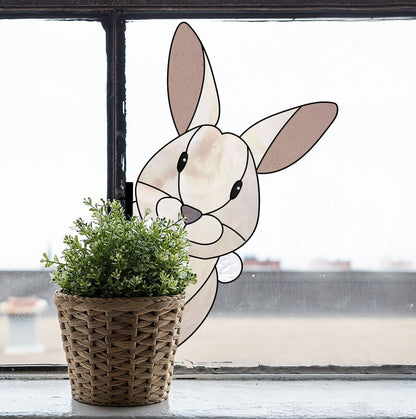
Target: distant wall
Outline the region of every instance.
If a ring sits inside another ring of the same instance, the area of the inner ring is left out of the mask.
[[[229,284],[219,284],[217,298],[212,311],[212,315],[263,315],[314,316],[321,315],[342,316],[349,315],[378,316],[389,315],[412,316],[416,315],[416,272],[304,272],[278,271],[276,272],[243,272],[239,279]],[[50,306],[45,314],[54,314],[53,294],[57,287],[49,282],[49,273],[45,271],[0,271],[0,302],[10,296],[28,296],[35,295],[48,301]]]
[[[18,297],[23,296],[32,296],[34,295],[48,301],[48,308],[45,313],[49,315],[56,312],[53,301],[53,293],[59,288],[50,282],[50,273],[47,271],[0,271],[0,302],[10,296],[14,296]]]
[[[213,314],[226,314],[232,311],[241,315],[256,313],[264,315],[377,315],[416,315],[416,272],[341,272],[301,272],[282,271],[278,272],[243,272],[240,278],[229,284],[219,284],[217,298],[213,308]]]

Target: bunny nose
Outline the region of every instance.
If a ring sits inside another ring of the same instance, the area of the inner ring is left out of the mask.
[[[182,205],[181,210],[182,216],[186,217],[185,224],[190,224],[198,220],[202,215],[201,211],[197,209],[187,205]]]

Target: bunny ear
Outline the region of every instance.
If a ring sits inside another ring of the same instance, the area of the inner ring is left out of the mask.
[[[219,118],[219,100],[215,83],[209,61],[202,44],[196,34],[188,24],[181,23],[174,34],[169,55],[168,74],[168,93],[171,112],[177,130],[180,135],[194,127],[206,124],[216,125]]]
[[[272,173],[286,168],[304,156],[316,143],[322,136],[332,123],[337,114],[338,108],[336,104],[331,102],[318,102],[305,105],[282,112],[271,116],[257,123],[244,132],[241,137],[248,145],[252,152],[256,165],[258,173]]]

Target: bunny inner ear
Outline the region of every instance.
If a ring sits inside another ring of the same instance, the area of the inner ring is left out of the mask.
[[[169,55],[168,74],[168,94],[170,107],[175,126],[179,134],[182,134],[191,128],[198,125],[209,124],[215,125],[218,119],[219,113],[219,106],[215,83],[208,60],[203,47],[198,37],[189,25],[185,23],[181,23],[178,27],[173,38]]]

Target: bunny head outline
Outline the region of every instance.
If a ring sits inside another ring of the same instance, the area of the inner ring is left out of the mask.
[[[223,132],[216,126],[220,115],[220,105],[216,84],[208,57],[199,38],[188,24],[181,23],[174,34],[169,54],[168,73],[168,98],[172,117],[179,136],[160,149],[147,163],[137,178],[135,190],[137,210],[142,217],[148,208],[152,215],[174,219],[181,213],[186,217],[186,228],[191,245],[189,253],[192,270],[197,276],[197,283],[187,288],[180,343],[188,339],[204,321],[214,302],[217,291],[217,281],[228,282],[237,278],[242,271],[242,263],[235,251],[246,243],[257,227],[260,204],[258,174],[272,173],[285,169],[299,160],[313,147],[331,125],[337,114],[337,104],[330,102],[315,102],[290,109],[270,116],[254,124],[239,136],[228,132]]]

